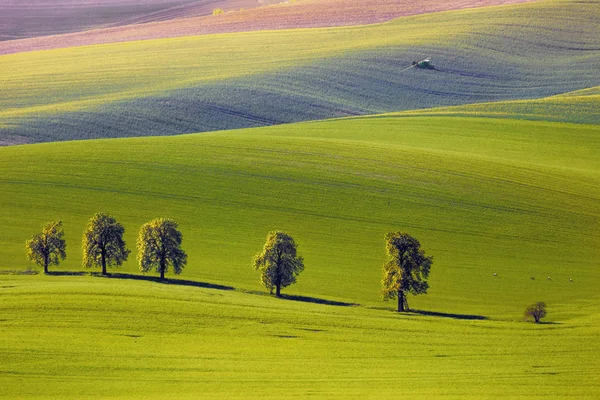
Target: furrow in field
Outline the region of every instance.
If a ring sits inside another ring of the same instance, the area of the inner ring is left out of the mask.
[[[414,2],[387,0],[366,0],[358,2],[351,0],[301,0],[297,2],[240,11],[239,9],[274,3],[274,1],[251,2],[248,0],[224,1],[198,2],[173,8],[141,17],[118,22],[120,26],[126,22],[133,23],[121,26],[53,36],[0,42],[0,54],[8,54],[12,53],[108,43],[232,32],[301,28],[360,25],[384,22],[398,17],[460,9],[527,2],[532,0],[455,0],[451,1],[425,0]],[[217,16],[189,17],[210,14],[209,7],[220,7],[230,12]],[[168,19],[167,21],[150,23],[154,20]]]
[[[250,33],[162,40],[0,56],[5,73],[1,78],[8,96],[0,100],[0,130],[3,142],[44,141],[105,137],[163,135],[238,128],[321,119],[504,100],[541,98],[597,85],[600,71],[600,52],[597,48],[597,33],[594,27],[596,4],[575,7],[566,1],[513,6],[496,10],[480,9],[412,17],[377,26]],[[428,56],[433,60],[436,70],[405,69],[413,61]],[[487,33],[495,29],[504,32],[501,37]],[[579,19],[580,25],[568,24],[572,19]]]

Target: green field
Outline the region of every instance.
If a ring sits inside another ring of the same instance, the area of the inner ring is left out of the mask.
[[[406,396],[466,398],[517,397],[596,398],[599,392],[598,301],[600,246],[600,126],[594,125],[484,118],[385,115],[171,137],[118,139],[40,144],[0,148],[0,242],[0,270],[25,270],[24,241],[46,221],[59,218],[65,222],[68,258],[57,271],[81,271],[80,237],[87,219],[97,211],[111,212],[125,225],[127,242],[133,246],[137,229],[145,222],[161,215],[178,220],[190,261],[179,281],[167,284],[141,279],[133,256],[112,279],[84,276],[1,276],[0,377],[6,397],[198,397],[283,397],[316,395],[320,397],[393,396],[400,384]],[[394,304],[380,302],[378,294],[386,231],[402,229],[416,236],[434,260],[428,295],[409,298],[410,306],[421,313],[399,316],[392,312]],[[297,284],[283,291],[298,301],[268,298],[251,266],[251,257],[261,249],[267,230],[284,229],[295,237],[307,265]],[[540,299],[548,303],[550,324],[539,326],[522,322],[523,307]]]
[[[598,85],[600,66],[597,21],[600,5],[597,1],[583,3],[566,0],[548,0],[534,3],[436,13],[397,19],[388,23],[364,26],[237,33],[132,42],[23,53],[0,56],[0,84],[8,95],[0,97],[0,142],[15,143],[110,137],[165,135],[250,127],[328,118],[504,100],[540,98]],[[434,71],[404,70],[412,61],[431,56],[438,69]]]
[[[518,320],[523,304],[544,297],[549,303],[593,297],[600,282],[597,275],[600,202],[598,150],[600,143],[599,126],[475,118],[382,116],[163,138],[143,138],[9,147],[0,149],[1,224],[7,227],[0,235],[3,252],[0,268],[16,270],[25,266],[23,242],[47,220],[63,218],[68,239],[68,257],[62,268],[78,271],[81,261],[79,240],[86,221],[94,212],[105,211],[115,215],[126,226],[126,239],[132,248],[139,226],[156,216],[172,217],[180,223],[190,261],[184,276],[245,289],[258,289],[258,277],[250,267],[250,259],[260,248],[269,229],[287,229],[300,244],[308,268],[291,292],[377,305],[380,271],[384,256],[383,235],[390,230],[403,229],[414,233],[435,258],[431,295],[414,301],[416,305],[438,311],[480,314]],[[136,271],[135,260],[131,258],[123,270]]]
[[[585,89],[540,99],[503,101],[490,103],[470,104],[462,106],[446,107],[400,112],[394,115],[464,116],[472,116],[502,118],[512,118],[536,120],[594,124],[600,124],[600,86]]]
[[[483,399],[553,398],[594,399],[600,398],[600,123],[598,1],[547,0],[535,3],[421,15],[372,26],[245,33],[146,41],[0,56],[0,143],[64,141],[0,147],[0,398],[410,398]],[[427,295],[408,297],[412,313],[394,313],[395,303],[380,300],[381,267],[386,258],[384,234],[401,229],[418,238],[433,262]],[[189,262],[181,274],[162,282],[153,274],[140,274],[135,258],[135,241],[141,225],[160,216],[178,221]],[[131,258],[107,277],[82,268],[81,237],[88,219],[97,212],[108,212],[123,224]],[[294,236],[306,268],[281,299],[269,296],[250,260],[263,246],[268,231],[278,229]],[[25,257],[25,243],[43,224],[58,218],[64,222],[68,257],[48,275],[22,273],[33,266]],[[539,300],[547,303],[549,315],[542,325],[523,322],[524,307]],[[436,71],[404,69],[413,59],[435,55]],[[335,116],[344,118],[282,124]]]
[[[290,301],[237,292],[96,277],[3,277],[0,281],[0,361],[1,397],[58,398],[293,398],[301,397],[342,398],[543,398],[594,399],[600,391],[599,310],[597,301],[582,301],[567,307],[551,306],[551,312],[576,307],[584,316],[552,324],[540,325],[491,320],[471,320],[414,315],[402,316],[386,311],[353,307],[338,307]]]

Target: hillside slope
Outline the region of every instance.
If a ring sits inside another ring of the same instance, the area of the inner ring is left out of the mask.
[[[278,0],[194,0],[41,0],[3,0],[0,4],[0,42],[27,38],[38,37],[103,28],[168,20],[199,15],[211,15],[213,8],[226,8],[230,9],[249,8],[279,2]],[[55,37],[49,41],[56,41]],[[0,47],[7,44],[3,43]]]
[[[66,230],[69,256],[60,269],[79,270],[81,264],[80,243],[82,228],[93,213],[101,211],[113,214],[126,226],[126,241],[132,248],[140,225],[160,215],[179,221],[190,263],[183,277],[250,290],[260,289],[258,276],[249,264],[253,255],[259,251],[269,230],[282,229],[290,232],[298,241],[307,269],[288,292],[379,307],[380,268],[385,257],[383,235],[390,230],[406,230],[420,239],[426,251],[435,257],[430,294],[409,300],[415,308],[514,319],[520,317],[523,305],[541,299],[557,305],[597,297],[600,243],[600,126],[475,118],[378,116],[172,137],[69,142],[0,148],[0,225],[6,228],[0,231],[0,269],[22,269],[26,264],[23,242],[48,220],[63,219]],[[124,273],[138,270],[133,254],[123,269]]]
[[[459,11],[404,18],[385,24],[362,27],[297,30],[220,35],[138,42],[0,56],[0,67],[5,71],[0,81],[10,95],[0,100],[0,136],[5,143],[145,135],[163,135],[284,123],[307,120],[511,99],[538,98],[595,86],[600,78],[600,51],[598,47],[596,17],[600,2],[574,6],[567,0],[513,6]],[[411,60],[432,56],[437,70],[406,69]]]
[[[366,398],[396,398],[401,387],[402,396],[418,399],[482,399],[492,394],[504,398],[584,399],[598,397],[597,375],[600,371],[599,314],[598,303],[586,302],[568,305],[584,310],[585,316],[544,325],[470,319],[466,316],[447,316],[395,315],[389,312],[358,307],[336,307],[276,299],[231,291],[178,285],[167,285],[137,280],[87,277],[9,277],[0,275],[0,381],[3,396],[14,398],[73,398],[157,399],[240,398],[280,399],[305,397],[329,399]],[[552,304],[549,315],[556,317],[564,307]]]
[[[430,109],[408,111],[392,114],[401,115],[472,116],[502,118],[517,118],[535,120],[554,121],[600,125],[600,87],[594,87],[540,99],[504,101],[488,103],[472,104],[450,107],[442,107]]]
[[[422,0],[418,2],[405,2],[393,0],[365,0],[358,2],[351,0],[305,0],[275,4],[277,0],[264,0],[252,2],[248,0],[197,1],[133,19],[123,20],[117,27],[101,28],[75,33],[0,42],[0,55],[28,51],[33,51],[98,44],[218,33],[301,28],[358,25],[378,23],[402,16],[421,14],[459,9],[525,2],[532,0],[456,0],[452,1],[432,0]],[[215,17],[206,15],[211,14],[212,7],[224,9],[226,13]],[[268,5],[272,7],[251,7]]]

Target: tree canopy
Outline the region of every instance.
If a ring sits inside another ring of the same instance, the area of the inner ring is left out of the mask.
[[[66,259],[66,242],[64,238],[64,231],[62,225],[62,221],[53,221],[42,226],[42,232],[34,234],[31,239],[26,241],[26,245],[27,257],[38,265],[44,267],[44,273],[47,274],[49,266],[55,266],[59,265],[60,261]]]
[[[157,218],[143,225],[140,230],[137,241],[137,257],[139,264],[140,271],[147,272],[153,268],[160,273],[162,280],[170,267],[175,274],[180,274],[187,262],[187,254],[181,249],[182,235],[178,229],[178,224],[173,220],[161,218]]]
[[[296,278],[304,269],[303,257],[297,255],[297,246],[293,238],[285,232],[279,231],[272,231],[268,233],[262,252],[256,254],[253,260],[254,270],[261,270],[261,280],[265,287],[272,293],[274,288],[276,291],[276,296],[281,298],[281,289],[290,285],[296,282]]]
[[[126,261],[130,252],[127,248],[123,236],[125,229],[115,218],[109,215],[101,213],[96,213],[89,221],[84,231],[82,244],[83,256],[83,265],[85,268],[96,267],[101,267],[103,276],[107,274],[107,267],[120,266]]]
[[[411,293],[415,295],[426,293],[429,287],[427,280],[433,260],[433,258],[425,256],[425,252],[421,248],[419,241],[405,232],[390,232],[385,236],[386,244],[386,248],[389,259],[383,266],[382,293],[384,300],[398,298],[398,312],[409,310],[407,298],[407,293]]]
[[[543,302],[538,302],[528,306],[525,311],[524,315],[526,319],[534,318],[535,323],[540,323],[541,319],[546,317],[547,313],[546,308],[546,304]]]

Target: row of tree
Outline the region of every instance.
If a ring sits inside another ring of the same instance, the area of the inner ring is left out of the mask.
[[[397,298],[399,311],[409,311],[407,293],[416,295],[426,293],[429,286],[427,282],[433,258],[426,256],[418,240],[404,232],[390,232],[385,236],[388,259],[383,266],[382,295],[384,300]],[[181,249],[182,235],[176,222],[169,219],[159,218],[142,225],[137,240],[137,257],[140,271],[147,272],[155,268],[163,280],[166,272],[171,268],[175,274],[180,274],[187,262],[187,254]],[[253,268],[261,272],[261,282],[273,294],[280,298],[282,289],[296,282],[297,277],[304,269],[304,259],[298,255],[296,241],[288,234],[281,231],[270,231],[267,236],[263,250],[253,257]],[[84,268],[101,267],[103,275],[107,273],[107,267],[120,266],[126,261],[130,252],[123,239],[125,228],[110,215],[98,213],[90,219],[84,231],[82,243]],[[66,257],[66,244],[61,221],[54,221],[42,227],[42,231],[26,242],[27,256],[33,261],[44,268],[44,272],[48,273],[48,266],[58,265],[60,261]]]
[[[165,273],[171,268],[175,274],[179,274],[187,263],[187,254],[181,249],[182,235],[176,222],[169,219],[157,218],[143,225],[140,229],[137,240],[137,257],[140,271],[147,272],[154,268],[164,280]],[[107,267],[120,266],[127,260],[130,253],[123,238],[125,229],[113,216],[97,212],[88,222],[84,230],[82,241],[83,263],[84,268],[100,267],[103,275],[107,274]],[[26,241],[27,258],[44,268],[44,273],[48,273],[49,267],[58,265],[60,261],[66,259],[66,244],[62,221],[53,221],[43,226],[42,231],[34,235],[30,240]]]

